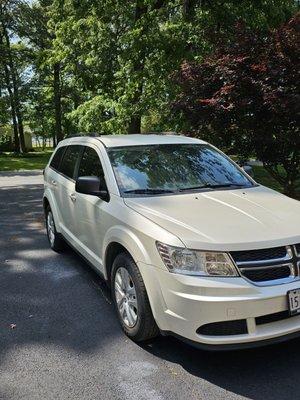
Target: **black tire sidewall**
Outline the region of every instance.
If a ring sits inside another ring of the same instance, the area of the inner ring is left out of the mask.
[[[62,250],[63,246],[63,241],[59,234],[57,232],[53,213],[50,206],[49,205],[46,209],[45,215],[45,219],[47,236],[51,249],[55,251],[59,251]],[[54,223],[54,228],[55,238],[53,244],[51,244],[48,231],[48,215],[50,211],[52,214],[53,219]]]
[[[122,253],[117,256],[113,264],[112,272],[111,277],[111,288],[113,300],[116,308],[119,320],[124,331],[128,336],[136,340],[139,340],[140,333],[142,329],[143,321],[145,317],[145,313],[147,312],[147,304],[148,300],[146,297],[145,287],[141,287],[141,282],[138,276],[136,271],[137,267],[131,257],[125,253]],[[125,268],[129,273],[134,284],[136,292],[137,304],[137,321],[134,327],[129,327],[125,324],[120,315],[116,300],[115,291],[115,277],[117,270],[121,267]]]

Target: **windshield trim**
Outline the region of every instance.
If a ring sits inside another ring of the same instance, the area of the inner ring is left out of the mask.
[[[227,186],[215,188],[207,187],[190,189],[186,190],[174,190],[173,192],[159,193],[149,193],[145,194],[129,193],[125,193],[126,191],[122,190],[118,182],[115,169],[114,168],[111,161],[110,154],[113,150],[128,149],[139,147],[147,148],[161,146],[166,145],[166,143],[158,143],[154,144],[140,144],[124,146],[115,146],[106,148],[106,150],[108,157],[119,192],[121,198],[144,198],[166,196],[170,196],[191,194],[206,192],[211,192],[231,190],[242,190],[249,189],[260,186],[253,178],[247,175],[243,169],[228,156],[220,150],[214,146],[208,143],[178,143],[177,145],[190,145],[203,147],[207,147],[211,148],[224,157],[241,172],[244,177],[248,180],[251,185],[247,186],[243,186],[229,187]],[[177,144],[177,143],[171,143],[173,144]]]

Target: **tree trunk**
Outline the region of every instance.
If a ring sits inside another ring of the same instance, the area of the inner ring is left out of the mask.
[[[141,121],[142,117],[141,112],[136,110],[137,109],[143,93],[143,80],[140,76],[140,81],[138,86],[135,91],[132,101],[133,110],[128,127],[128,133],[141,133]],[[157,0],[150,6],[145,5],[141,0],[136,0],[135,14],[134,21],[135,23],[139,21],[147,12],[162,9],[167,2],[166,0]],[[134,63],[132,71],[133,71],[133,74],[138,73],[142,74],[144,69],[146,56],[145,50],[144,48],[140,50],[139,59]],[[146,35],[148,26],[144,26],[142,34]]]
[[[296,181],[287,181],[285,185],[284,186],[283,193],[288,196],[294,198],[296,197],[295,182]]]
[[[61,99],[61,94],[60,75],[60,71],[61,67],[59,62],[54,65],[53,78],[54,102],[55,114],[55,133],[53,137],[54,142],[53,144],[54,146],[60,141],[63,139],[62,128],[62,120]]]
[[[24,131],[23,122],[22,113],[20,109],[20,106],[18,102],[16,102],[17,104],[16,108],[16,112],[18,123],[18,130],[20,139],[21,149],[24,154],[25,152],[26,154],[27,150],[25,142]]]
[[[53,148],[55,148],[57,146],[56,135],[54,130],[52,137],[53,144]]]
[[[41,147],[40,140],[39,136],[37,135],[36,134],[35,138],[37,145],[37,147],[41,148],[39,147]]]
[[[128,133],[131,134],[140,133],[141,131],[141,116],[139,115],[134,115],[130,117],[132,118],[131,119],[128,128]]]
[[[295,198],[296,196],[296,183],[297,177],[298,175],[296,170],[291,172],[286,166],[284,167],[286,174],[286,176],[282,176],[279,172],[279,171],[264,163],[264,167],[269,174],[280,184],[282,185],[283,189],[283,193],[288,196],[291,197]]]
[[[26,148],[24,135],[24,131],[22,113],[20,100],[19,95],[18,82],[17,84],[16,73],[15,68],[11,51],[10,41],[8,33],[5,25],[2,21],[3,34],[5,39],[6,44],[7,60],[8,62],[13,89],[13,95],[14,101],[15,113],[17,120],[18,131],[20,140],[21,148],[21,152],[27,152]]]
[[[128,127],[128,133],[131,134],[137,133],[141,133],[141,116],[140,112],[137,113],[136,109],[140,101],[143,90],[143,82],[141,81],[136,89],[132,100],[133,112],[130,118],[130,121]],[[135,18],[134,17],[135,23],[139,21],[142,17],[148,11],[148,7],[144,5],[138,0],[136,1]],[[134,63],[133,68],[133,74],[143,71],[144,67],[145,54],[143,50],[141,50],[139,59]]]
[[[10,77],[8,68],[5,62],[4,60],[3,65],[5,76],[5,80],[7,89],[9,96],[11,108],[11,113],[13,125],[14,139],[14,150],[16,153],[20,153],[20,145],[19,138],[17,121],[15,109],[14,98],[12,90],[10,83]]]
[[[195,14],[195,8],[197,1],[195,0],[183,0],[182,6],[183,8],[183,18],[187,21],[191,21],[193,18]]]

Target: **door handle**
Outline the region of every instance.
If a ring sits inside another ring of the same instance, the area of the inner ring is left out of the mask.
[[[76,200],[76,194],[75,193],[71,193],[69,196],[74,203]]]
[[[57,186],[57,182],[54,180],[52,180],[51,183],[53,186]]]

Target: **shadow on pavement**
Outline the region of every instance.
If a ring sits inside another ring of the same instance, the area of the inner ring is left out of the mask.
[[[97,348],[103,349],[119,342],[123,337],[104,282],[71,249],[59,255],[50,250],[45,234],[41,202],[43,185],[27,185],[26,189],[15,187],[0,189],[0,249],[0,370],[10,349],[26,349],[27,345],[37,344],[41,346],[52,345],[64,352],[69,350],[76,354],[85,353],[92,357]],[[200,351],[169,337],[159,337],[151,343],[141,346],[141,350],[161,360],[165,360],[194,377],[202,379],[227,391],[256,400],[296,399],[300,397],[299,363],[300,349],[300,341],[294,341],[276,346],[253,350],[220,353]],[[186,379],[186,373],[178,380]],[[127,342],[128,350],[133,347]]]
[[[196,349],[172,337],[161,337],[149,344],[142,346],[145,350],[158,357],[179,365],[190,374],[203,379],[226,390],[248,398],[257,400],[296,399],[300,397],[299,369],[300,345],[300,340],[295,340],[281,344],[251,350],[220,352],[209,352]]]
[[[53,252],[49,247],[44,228],[44,221],[41,202],[43,189],[42,185],[28,185],[25,189],[14,187],[0,189],[0,250],[0,365],[9,349],[28,344],[53,344],[79,352],[91,352],[96,348],[106,345],[122,335],[105,284],[95,272],[74,252],[70,248],[61,254]]]

